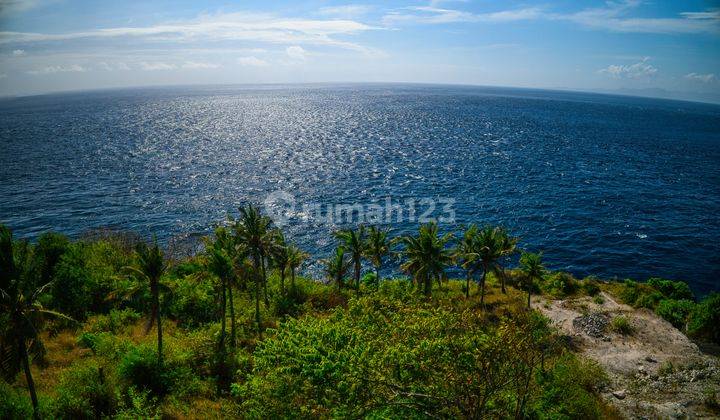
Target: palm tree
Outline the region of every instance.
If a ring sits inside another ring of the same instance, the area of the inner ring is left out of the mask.
[[[500,257],[498,260],[498,270],[500,274],[501,286],[501,292],[506,294],[506,277],[503,261],[516,252],[516,247],[518,239],[510,236],[504,228],[500,227],[496,229],[496,235],[498,239],[500,252]]]
[[[295,281],[296,271],[302,264],[304,260],[308,258],[308,254],[302,251],[300,248],[293,244],[291,244],[287,247],[288,256],[287,265],[290,270],[291,278],[291,290],[294,291],[296,287]]]
[[[289,248],[284,235],[281,230],[277,229],[272,236],[272,246],[270,250],[270,255],[275,266],[279,271],[281,283],[281,292],[284,297],[286,292],[285,287],[285,278],[288,261],[290,256],[289,252]]]
[[[379,286],[380,282],[380,271],[382,264],[382,260],[390,251],[390,243],[388,240],[388,231],[379,228],[375,226],[370,226],[368,231],[364,256],[372,263],[375,269],[376,281]]]
[[[523,252],[520,258],[520,266],[523,273],[523,282],[528,294],[528,301],[527,299],[528,309],[531,305],[531,294],[534,281],[541,280],[545,272],[545,268],[542,263],[542,254]]]
[[[39,336],[39,332],[44,316],[49,315],[72,319],[57,312],[44,309],[38,301],[39,297],[50,287],[51,281],[37,288],[36,283],[42,273],[34,264],[30,247],[27,242],[14,243],[10,229],[0,224],[0,315],[0,372],[6,381],[12,382],[22,368],[23,369],[32,403],[34,419],[39,419],[38,402],[35,386],[30,367],[30,358],[37,359],[44,357],[45,350]]]
[[[361,270],[361,260],[366,251],[365,232],[364,226],[360,225],[357,230],[348,229],[335,232],[335,237],[340,240],[343,248],[350,254],[350,258],[354,268],[353,277],[355,288],[359,290]]]
[[[480,282],[481,292],[481,306],[484,302],[485,285],[487,274],[491,271],[500,277],[500,268],[498,261],[503,255],[503,244],[502,235],[498,233],[501,228],[486,226],[477,233],[476,240],[475,251],[483,272]]]
[[[267,307],[269,304],[267,294],[267,281],[265,267],[265,258],[270,247],[271,241],[271,221],[268,217],[261,215],[258,209],[252,205],[247,205],[249,206],[240,208],[240,218],[235,226],[237,239],[245,245],[252,259],[254,268],[255,298],[256,303],[255,314],[255,318],[257,326],[258,334],[260,334],[261,323],[259,307],[260,289],[261,282],[265,292],[265,302]]]
[[[226,341],[227,297],[234,272],[232,261],[227,252],[227,248],[231,242],[227,230],[223,227],[215,229],[215,240],[208,243],[207,252],[207,264],[208,270],[220,280],[221,327],[219,346],[221,355],[225,355]],[[231,318],[231,329],[234,329],[234,320]]]
[[[476,224],[471,224],[465,231],[462,238],[455,247],[453,257],[466,272],[466,298],[469,298],[470,294],[470,283],[473,275],[479,268],[479,255],[477,251],[477,242],[478,228]]]
[[[326,266],[325,270],[330,280],[335,282],[338,289],[343,288],[343,280],[350,266],[350,261],[347,260],[344,248],[340,246],[336,248],[335,253],[332,258],[323,261]]]
[[[431,294],[432,282],[434,279],[440,281],[445,275],[444,269],[450,265],[452,260],[450,252],[446,246],[453,234],[447,234],[441,237],[438,233],[437,223],[433,222],[420,226],[418,236],[408,236],[402,237],[398,240],[405,246],[401,253],[405,257],[406,261],[401,265],[401,269],[411,274],[418,285],[424,284],[424,292],[427,297]]]
[[[162,354],[162,328],[161,315],[160,296],[161,278],[167,269],[168,265],[158,244],[155,238],[152,246],[148,247],[145,243],[141,242],[137,245],[136,250],[138,259],[136,265],[124,267],[124,270],[128,272],[140,282],[148,285],[152,296],[150,317],[146,326],[145,333],[147,334],[152,328],[155,321],[157,321],[157,339],[158,365],[162,365],[163,361]]]

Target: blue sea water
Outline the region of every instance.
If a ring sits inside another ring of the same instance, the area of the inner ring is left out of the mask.
[[[297,204],[384,203],[387,197],[402,204],[410,199],[452,199],[457,223],[440,225],[446,232],[463,223],[501,224],[520,237],[522,248],[543,252],[549,267],[582,275],[643,279],[654,276],[685,280],[700,294],[720,288],[720,106],[675,101],[538,90],[426,85],[298,85],[282,86],[187,87],[93,91],[0,100],[0,221],[10,226],[18,236],[32,238],[49,229],[77,236],[90,229],[107,226],[158,235],[164,241],[180,233],[204,233],[246,201],[262,203],[271,192],[281,190],[292,194]],[[326,257],[334,245],[329,232],[341,225],[305,221],[298,209],[284,230],[316,258]],[[417,220],[392,223],[393,235],[415,231]]]

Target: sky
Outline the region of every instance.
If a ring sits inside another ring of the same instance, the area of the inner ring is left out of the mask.
[[[28,95],[59,91],[159,85],[349,82],[419,82],[601,91],[720,102],[720,1],[619,0],[605,2],[560,0],[530,1],[453,0],[340,2],[336,1],[206,1],[0,0],[0,96]]]

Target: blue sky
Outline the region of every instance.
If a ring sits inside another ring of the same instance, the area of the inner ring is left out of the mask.
[[[609,2],[549,0],[540,2],[475,0],[364,2],[304,1],[151,1],[136,2],[49,0],[0,0],[0,95],[20,95],[67,90],[149,85],[226,83],[379,82],[422,82],[617,91],[662,94],[662,89],[682,98],[720,101],[720,1],[660,1],[620,0]]]

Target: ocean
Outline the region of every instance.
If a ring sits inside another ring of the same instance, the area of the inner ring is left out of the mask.
[[[698,295],[720,287],[720,106],[667,100],[541,90],[480,87],[386,84],[136,88],[0,99],[0,222],[9,225],[18,237],[33,238],[50,229],[76,237],[96,228],[129,229],[170,244],[177,236],[206,234],[245,203],[255,202],[275,216],[288,235],[317,259],[327,257],[334,246],[331,231],[361,222],[386,224],[395,236],[415,232],[420,220],[436,218],[443,232],[458,231],[464,223],[502,225],[519,238],[522,249],[542,251],[548,267],[582,276],[643,280],[654,276],[687,281]],[[321,276],[318,264],[312,261],[305,270],[312,275]]]

